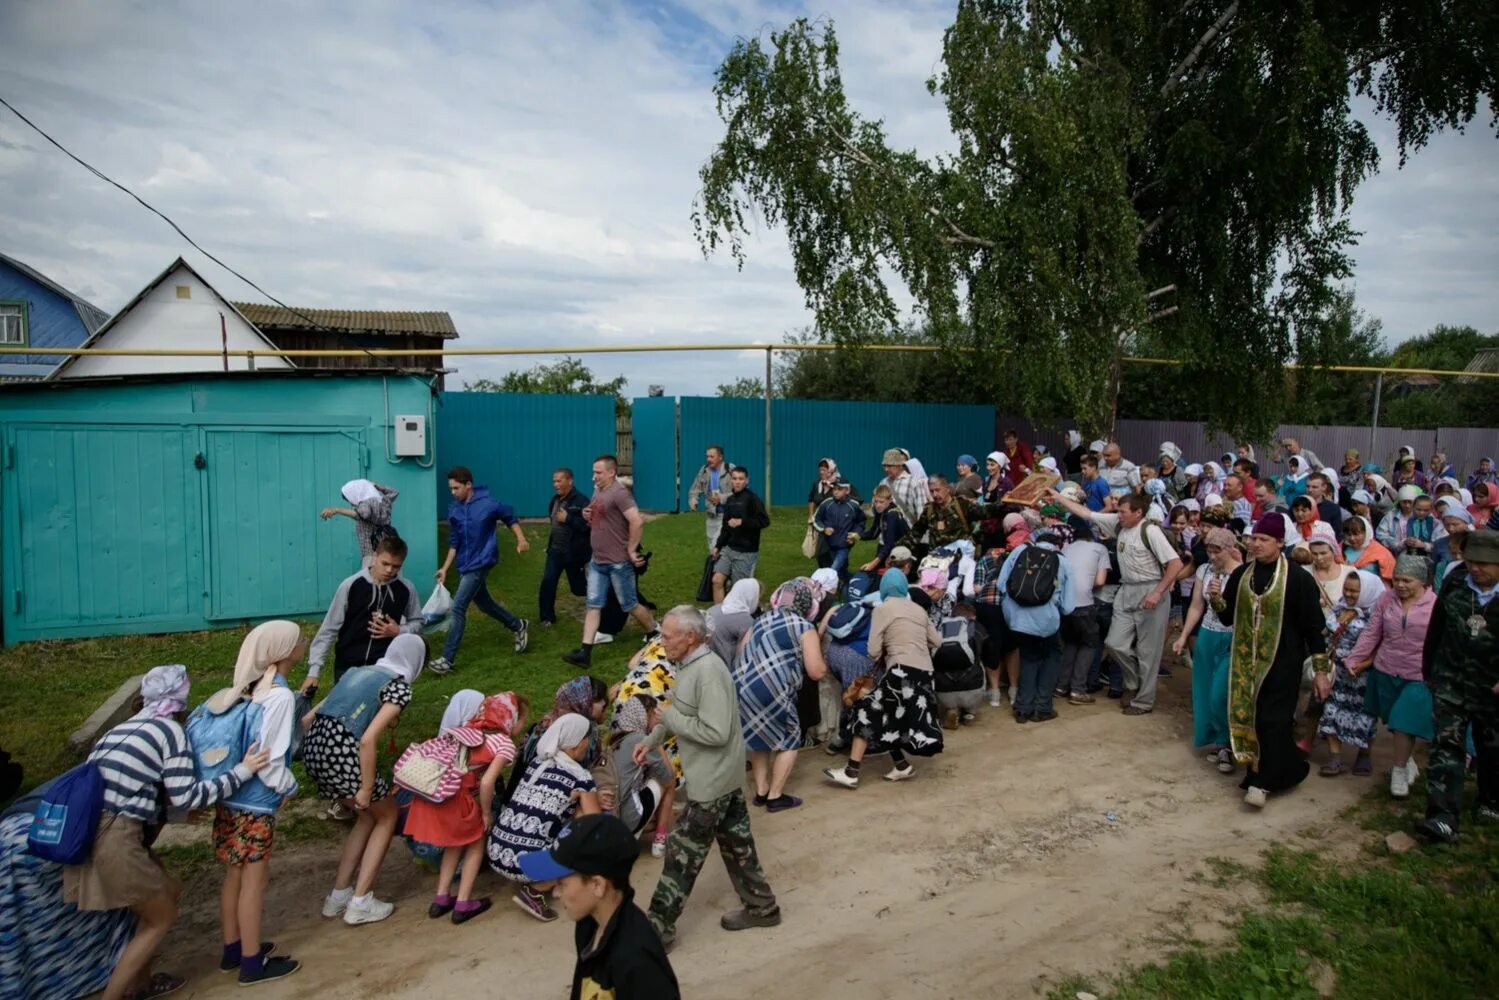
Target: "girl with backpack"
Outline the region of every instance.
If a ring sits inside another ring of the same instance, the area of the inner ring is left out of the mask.
[[[149,976],[149,963],[177,916],[181,885],[149,847],[164,820],[166,809],[199,810],[229,796],[269,762],[270,753],[256,745],[250,746],[239,764],[215,778],[197,781],[194,759],[182,722],[190,685],[186,668],[180,665],[155,666],[143,679],[137,715],[105,732],[87,758],[97,766],[103,780],[102,814],[88,859],[63,869],[64,899],[84,912],[130,908],[138,919],[136,931],[120,956],[102,994],[104,1000],[123,1000],[126,996],[144,1000],[165,995],[182,987],[184,979],[163,973]]]
[[[508,691],[485,698],[476,691],[467,690],[456,693],[442,716],[438,739],[450,739],[469,750],[459,791],[440,803],[417,797],[410,803],[404,832],[416,840],[443,849],[434,897],[427,914],[433,920],[451,913],[451,922],[457,926],[488,910],[492,904],[488,897],[473,899],[473,888],[482,862],[485,834],[493,821],[496,790],[502,769],[513,761],[517,751],[512,739],[522,732],[530,704],[524,697]],[[450,891],[461,860],[462,872],[456,897]]]
[[[346,839],[333,887],[321,910],[325,918],[341,917],[349,926],[386,920],[394,905],[377,899],[371,889],[400,817],[387,780],[377,773],[376,762],[380,737],[393,728],[412,697],[412,685],[424,666],[427,650],[420,636],[407,633],[396,637],[381,660],[369,666],[349,669],[329,694],[303,721],[309,725],[303,751],[304,765],[322,797],[341,801],[359,814]]]
[[[341,489],[342,497],[351,507],[326,507],[320,513],[320,519],[328,520],[335,516],[347,517],[353,520],[363,566],[369,564],[378,545],[386,537],[400,537],[391,523],[392,507],[399,494],[396,490],[365,479],[357,479],[347,482]]]
[[[281,979],[296,972],[301,964],[288,957],[270,957],[275,945],[261,939],[261,921],[277,812],[283,800],[298,789],[290,769],[294,731],[298,726],[295,697],[285,678],[291,666],[302,658],[309,644],[295,623],[283,620],[262,623],[250,631],[239,649],[232,685],[210,697],[205,711],[219,715],[245,698],[258,709],[259,722],[255,741],[271,755],[267,766],[217,805],[212,836],[216,857],[227,866],[221,897],[221,916],[224,944],[220,967],[223,972],[238,971],[240,987]]]

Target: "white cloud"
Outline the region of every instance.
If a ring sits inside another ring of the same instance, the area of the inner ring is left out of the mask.
[[[0,33],[8,42],[0,90],[75,151],[154,201],[204,244],[289,303],[449,310],[469,346],[772,342],[810,320],[780,233],[763,230],[753,236],[742,272],[726,256],[703,260],[689,224],[698,170],[721,132],[711,94],[712,73],[735,37],[783,25],[796,14],[829,15],[838,27],[845,84],[856,109],[883,120],[893,143],[928,155],[952,149],[944,110],[923,85],[937,69],[951,2],[841,0],[810,6],[786,0],[720,0],[642,5],[345,0],[316,7],[283,0],[243,5],[55,0],[0,6]],[[1354,223],[1365,231],[1357,279],[1360,301],[1400,337],[1446,321],[1495,328],[1498,201],[1491,134],[1481,126],[1466,136],[1442,136],[1398,173],[1393,160],[1359,192]],[[8,115],[0,116],[0,213],[11,252],[109,309],[117,308],[185,247],[160,221],[71,163]],[[762,371],[759,352],[591,357],[596,372],[687,394]],[[526,366],[530,359],[462,359],[460,380]],[[256,297],[237,281],[205,263],[204,272],[229,296]]]

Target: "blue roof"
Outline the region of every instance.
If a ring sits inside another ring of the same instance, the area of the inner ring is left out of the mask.
[[[21,261],[0,253],[0,301],[20,301],[27,304],[27,345],[39,347],[79,347],[108,320],[108,314]],[[56,355],[8,355],[0,359],[10,375],[17,367],[32,369],[38,377],[44,376],[63,359]]]

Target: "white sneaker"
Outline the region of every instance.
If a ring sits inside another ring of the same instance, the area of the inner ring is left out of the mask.
[[[1406,799],[1409,794],[1409,763],[1406,767],[1394,768],[1391,773],[1390,788],[1390,795],[1396,799]]]
[[[1244,798],[1245,803],[1256,808],[1264,808],[1267,801],[1267,794],[1264,789],[1257,786],[1253,786],[1246,790]]]
[[[614,642],[614,635],[600,632],[601,633],[596,633],[594,640],[594,645],[606,644]]]
[[[1413,757],[1408,759],[1406,767],[1408,782],[1414,782],[1419,775],[1420,771]]]
[[[347,896],[340,899],[331,894],[325,897],[322,909],[322,915],[326,918],[333,918],[341,916],[347,908],[351,896]]]
[[[450,673],[453,669],[451,662],[445,657],[440,656],[427,664],[426,670],[434,674],[443,675]]]
[[[883,776],[885,780],[893,782],[908,780],[914,776],[914,767],[908,763],[905,767],[897,767],[893,768]]]
[[[998,708],[1001,706],[1001,697],[998,688],[989,690],[988,703],[991,707]]]
[[[826,778],[836,784],[850,789],[858,787],[859,781],[858,777],[849,776],[843,767],[823,769],[823,773]]]
[[[351,926],[382,921],[390,916],[394,909],[394,904],[379,900],[372,895],[361,905],[352,900],[348,904],[343,915],[343,919],[346,924]]]

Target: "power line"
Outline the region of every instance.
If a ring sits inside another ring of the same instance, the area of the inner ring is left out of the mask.
[[[201,245],[170,217],[146,201],[132,190],[104,173],[74,153],[21,112],[1,95],[0,102],[19,119],[53,146],[99,179],[119,190],[166,223],[187,243],[211,261],[278,305],[311,324],[314,329],[334,333],[343,332],[326,326],[296,307],[290,306]]]

